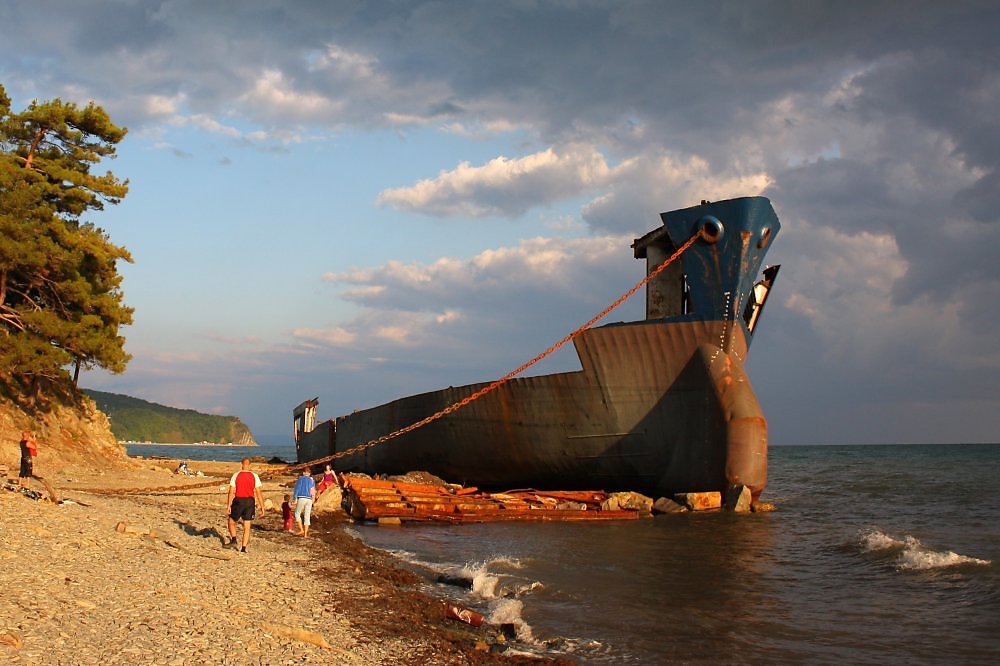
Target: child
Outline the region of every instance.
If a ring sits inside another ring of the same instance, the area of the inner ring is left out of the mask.
[[[331,465],[327,464],[324,471],[321,481],[318,488],[318,493],[322,493],[327,488],[333,485],[337,484],[337,480],[336,473],[332,470]]]
[[[284,528],[286,532],[292,532],[294,527],[294,518],[289,494],[285,494],[283,503],[282,504],[282,515],[284,523]]]

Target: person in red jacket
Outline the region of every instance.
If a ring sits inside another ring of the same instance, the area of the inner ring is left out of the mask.
[[[231,477],[227,500],[227,523],[230,539],[226,546],[231,547],[237,547],[237,530],[236,526],[238,519],[243,521],[242,541],[240,545],[240,552],[246,553],[249,544],[252,522],[255,517],[255,507],[259,505],[262,514],[265,510],[264,502],[261,493],[262,482],[258,475],[250,469],[250,458],[244,458],[241,462],[241,470],[237,472]]]

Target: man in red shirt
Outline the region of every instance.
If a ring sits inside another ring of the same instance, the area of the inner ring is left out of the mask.
[[[244,458],[241,462],[241,469],[232,476],[230,481],[227,500],[227,523],[230,539],[226,546],[231,547],[237,547],[236,539],[237,535],[236,521],[243,520],[242,541],[240,547],[240,552],[247,552],[252,522],[255,516],[255,508],[258,504],[262,514],[265,510],[264,502],[260,490],[262,483],[258,475],[250,469],[250,458]]]

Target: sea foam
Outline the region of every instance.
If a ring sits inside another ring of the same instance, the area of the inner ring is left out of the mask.
[[[537,589],[542,586],[540,582],[526,582],[497,569],[511,569],[515,570],[523,568],[523,564],[516,559],[501,555],[482,562],[467,563],[461,569],[458,575],[471,581],[471,591],[482,598],[489,600],[521,596],[527,592]]]
[[[936,569],[968,564],[975,565],[989,565],[991,561],[963,555],[948,550],[935,550],[926,546],[913,536],[905,535],[901,540],[876,529],[869,529],[859,532],[859,544],[864,552],[894,557],[897,569],[918,571]]]

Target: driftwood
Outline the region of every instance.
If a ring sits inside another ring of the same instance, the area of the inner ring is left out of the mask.
[[[36,475],[32,475],[31,479],[32,478],[42,483],[44,486],[49,496],[49,499],[54,503],[59,503],[59,498],[56,492],[54,487],[45,478]]]

